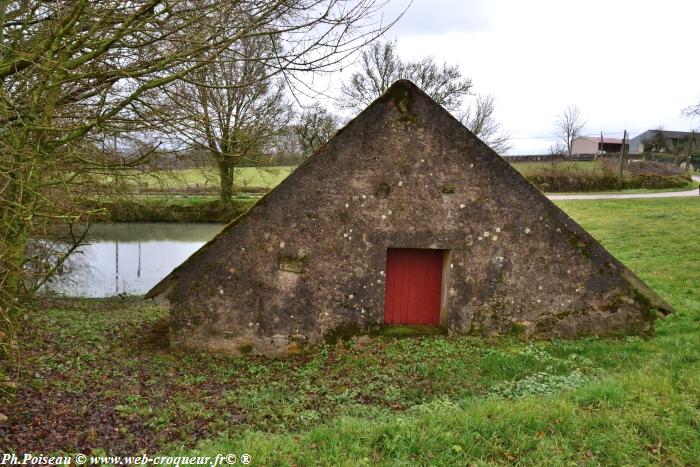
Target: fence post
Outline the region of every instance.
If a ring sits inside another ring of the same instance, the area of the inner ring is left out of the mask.
[[[693,129],[689,142],[686,166],[686,171],[692,174],[691,165],[692,152],[692,148],[694,141],[694,137],[695,133]]]
[[[620,151],[619,166],[618,184],[619,190],[622,190],[624,185],[623,174],[624,165],[625,157],[625,152],[627,136],[627,132],[628,131],[624,130],[621,149]]]

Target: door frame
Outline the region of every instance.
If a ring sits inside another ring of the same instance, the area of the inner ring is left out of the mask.
[[[452,262],[453,250],[449,249],[443,249],[443,262],[442,275],[441,290],[440,313],[440,322],[439,326],[446,329],[448,328],[448,306],[450,302],[449,292],[450,288],[449,285],[452,271],[454,267]]]
[[[388,269],[386,273],[382,295],[382,326],[402,326],[438,328],[447,330],[448,326],[449,282],[451,275],[451,262],[452,250],[440,248],[407,246],[387,246],[384,251],[384,267],[386,267],[389,249],[437,250],[442,252],[442,269],[440,294],[439,325],[422,324],[420,325],[396,324],[390,324],[384,322],[386,314],[386,294],[388,282]]]

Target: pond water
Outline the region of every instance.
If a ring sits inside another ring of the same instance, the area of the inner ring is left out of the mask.
[[[91,226],[87,245],[82,246],[67,262],[63,274],[55,278],[46,286],[46,290],[68,296],[97,297],[107,297],[119,294],[139,295],[146,292],[205,243],[216,235],[224,225],[218,224],[184,223],[119,223],[117,224],[95,224]]]

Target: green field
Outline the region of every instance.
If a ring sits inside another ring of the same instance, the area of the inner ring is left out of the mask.
[[[162,185],[171,188],[188,188],[218,186],[218,174],[214,168],[194,168],[169,171],[160,171],[149,174],[141,174],[134,180],[156,187]],[[245,167],[237,168],[234,179],[236,184],[242,186],[272,188],[288,176],[295,167],[291,166],[280,166],[276,167]],[[517,162],[512,164],[518,171],[526,175],[544,167],[551,166],[549,162]],[[600,170],[600,163],[593,161],[575,161],[573,162],[562,162],[560,166],[574,168],[580,170],[593,171]]]
[[[143,173],[132,177],[132,183],[153,189],[176,190],[191,190],[218,189],[219,178],[215,168],[194,168],[169,171],[160,171],[149,173]],[[235,169],[234,184],[244,191],[246,187],[261,188],[273,188],[291,173],[295,167],[291,166],[279,166],[277,167],[241,167]]]
[[[187,191],[192,193],[217,192],[219,187],[219,180],[215,169],[211,168],[185,169],[170,171],[158,171],[150,173],[140,173],[130,177],[130,183],[134,186],[138,186],[142,193],[151,192]],[[237,189],[244,192],[248,189],[257,190],[274,188],[294,170],[295,166],[278,166],[276,167],[247,167],[237,168],[234,179]],[[557,163],[556,168],[576,174],[602,174],[603,170],[600,161],[575,161]],[[527,177],[552,167],[552,163],[546,162],[517,162],[512,164],[518,171]],[[625,192],[656,192],[680,189],[678,187],[669,189],[626,189]],[[689,183],[686,188],[690,189],[698,184]]]
[[[657,336],[648,340],[638,338],[561,340],[525,343],[513,337],[488,338],[470,337],[374,338],[370,343],[343,342],[287,359],[229,358],[202,354],[171,352],[167,347],[167,310],[138,299],[45,301],[43,312],[31,315],[22,323],[24,350],[16,403],[2,411],[21,425],[0,443],[21,452],[86,452],[98,446],[108,453],[235,454],[249,453],[255,465],[697,465],[700,450],[700,198],[561,202],[561,206],[675,307],[676,312],[657,324]]]
[[[214,188],[218,187],[218,174],[214,168],[194,168],[169,171],[159,171],[148,174],[140,174],[133,179],[134,181],[152,188],[181,189],[195,189]],[[294,166],[260,167],[247,167],[237,168],[234,179],[237,186],[245,187],[273,188],[294,170]],[[588,171],[600,170],[600,163],[592,161],[561,162],[561,167],[568,167]],[[547,162],[512,163],[517,170],[525,175],[551,165]]]

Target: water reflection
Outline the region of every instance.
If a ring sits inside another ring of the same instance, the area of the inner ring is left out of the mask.
[[[71,296],[106,297],[124,293],[129,294],[141,294],[147,291],[218,232],[223,227],[219,224],[155,223],[124,223],[120,224],[96,224],[92,226],[88,239],[89,244],[81,247],[77,253],[70,258],[62,275],[53,279],[45,288],[50,291]]]

